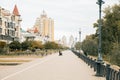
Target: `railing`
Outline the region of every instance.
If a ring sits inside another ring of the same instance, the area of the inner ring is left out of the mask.
[[[15,41],[19,41],[19,38],[17,37],[6,35],[0,35],[0,40],[4,40]]]
[[[13,38],[11,36],[5,35],[0,35],[0,39],[3,40],[8,40],[13,41]]]
[[[97,71],[97,66],[99,65],[101,68],[101,70],[98,70],[103,74],[101,75],[107,79],[105,80],[120,80],[120,68],[119,71],[115,70],[116,69],[111,68],[109,64],[101,63],[98,64],[98,63],[96,59],[93,59],[86,56],[85,55],[75,51],[73,51],[75,54],[76,55],[80,58],[87,64],[88,64],[89,67],[90,65],[91,69],[92,67],[95,72]]]

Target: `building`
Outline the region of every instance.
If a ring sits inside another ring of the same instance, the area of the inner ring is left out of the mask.
[[[20,23],[22,20],[21,19],[21,15],[20,15],[17,7],[15,4],[15,6],[12,13],[10,13],[10,11],[5,9],[1,7],[0,8],[0,41],[3,41],[9,43],[12,41],[17,40],[19,41],[20,37],[20,27],[21,27]]]
[[[47,37],[48,41],[54,41],[54,20],[51,18],[47,17],[47,15],[45,11],[43,11],[40,17],[37,18],[34,26],[34,30],[40,34],[40,36],[44,38],[45,40]]]
[[[32,32],[24,31],[23,29],[21,29],[21,39],[20,39],[20,42],[23,42],[27,40],[29,41],[36,40],[36,41],[42,41],[44,43],[45,40],[43,39],[43,37],[40,36],[38,33],[34,33],[34,30],[29,29]],[[32,33],[33,32],[33,33]]]
[[[74,45],[74,37],[71,35],[69,39],[69,44],[68,44],[71,49]]]
[[[28,28],[27,31],[25,31],[21,29],[21,38],[20,42],[22,42],[26,40],[31,40],[42,41],[44,43],[47,41],[54,41],[54,20],[50,18],[48,18],[45,12],[46,11],[43,11],[40,17],[37,18],[33,27],[32,28]]]
[[[63,46],[65,47],[69,46],[67,44],[67,40],[66,36],[63,36],[61,41]]]

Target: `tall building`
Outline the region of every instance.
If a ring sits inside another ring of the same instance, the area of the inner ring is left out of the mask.
[[[47,15],[45,11],[43,11],[40,17],[37,18],[34,26],[34,30],[35,28],[37,32],[38,30],[38,32],[43,38],[47,38],[49,42],[50,41],[54,41],[54,20],[51,18],[47,17]]]
[[[66,36],[63,36],[62,39],[62,44],[65,48],[67,45],[67,40]]]
[[[71,35],[69,39],[69,46],[71,49],[74,45],[74,37]]]
[[[18,10],[17,6],[15,4],[15,6],[12,13],[10,13],[10,11],[5,9],[1,7],[0,8],[0,41],[8,42],[8,43],[12,41],[17,40],[19,41],[20,37],[20,27],[21,27],[20,23],[21,21],[21,17]]]

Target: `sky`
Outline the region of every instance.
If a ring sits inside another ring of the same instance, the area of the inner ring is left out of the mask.
[[[66,36],[68,41],[71,35],[78,40],[79,36],[79,31],[81,28],[81,40],[83,41],[85,39],[86,35],[94,34],[96,30],[93,27],[93,23],[95,23],[98,18],[98,12],[99,8],[97,4],[96,5],[97,0],[0,0],[0,6],[6,9],[11,11],[9,12],[12,12],[15,5],[16,4],[18,8],[19,12],[21,15],[22,20],[21,25],[22,29],[27,30],[27,28],[32,28],[34,25],[37,17],[39,17],[43,11],[44,10],[47,14],[47,16],[52,18],[53,20],[54,18],[54,23],[55,31],[54,29],[55,36],[55,40],[59,40],[60,39],[64,36]],[[106,3],[102,5],[102,10],[109,5],[113,5],[120,2],[118,1],[120,0],[102,0]],[[104,15],[102,12],[102,16]]]

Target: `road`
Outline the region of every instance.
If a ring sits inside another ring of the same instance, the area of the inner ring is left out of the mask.
[[[100,77],[96,77],[95,74],[95,72],[85,63],[71,52],[71,51],[68,50],[63,52],[63,56],[58,56],[58,54],[53,54],[43,58],[37,59],[31,62],[16,66],[13,67],[15,68],[11,68],[7,70],[1,71],[0,72],[0,80],[105,80],[105,78]]]

